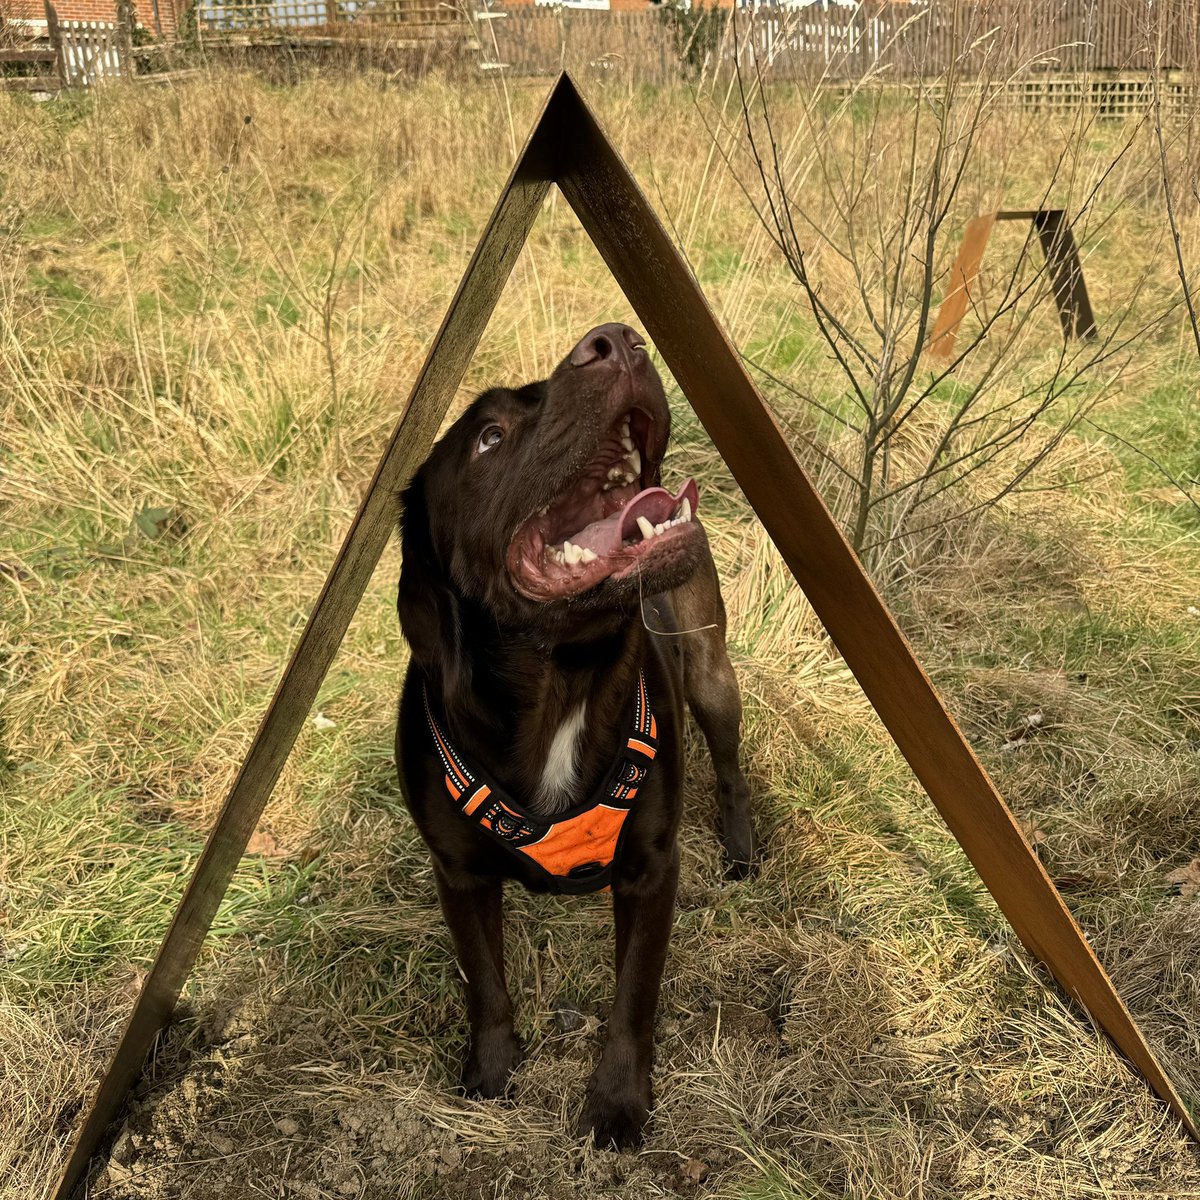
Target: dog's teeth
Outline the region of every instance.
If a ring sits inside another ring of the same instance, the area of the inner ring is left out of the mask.
[[[627,456],[629,467],[635,477],[640,474],[642,467],[640,453],[635,447]]]
[[[622,439],[629,439],[631,434],[629,419],[625,419],[621,429],[621,435]]]
[[[635,449],[634,443],[628,433],[624,433],[621,438],[623,449],[628,453],[634,451]]]
[[[657,535],[654,528],[644,516],[639,515],[637,518],[637,523],[645,541]]]
[[[692,518],[690,500],[686,497],[684,497],[678,519],[681,522],[690,522]]]
[[[609,480],[614,480],[621,479],[625,473],[625,469],[619,464],[610,467],[606,478]]]
[[[583,548],[582,551],[580,561],[585,564],[592,562],[598,557],[597,553],[589,548]]]
[[[572,565],[576,564],[581,560],[583,553],[583,548],[576,545],[568,541],[564,541],[563,548],[563,555],[566,563]]]

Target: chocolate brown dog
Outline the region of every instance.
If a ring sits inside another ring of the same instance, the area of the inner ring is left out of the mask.
[[[738,766],[741,701],[724,642],[725,616],[708,542],[696,515],[698,492],[691,479],[675,494],[660,486],[660,469],[669,436],[670,411],[640,335],[614,323],[591,330],[545,382],[485,391],[437,444],[403,496],[399,621],[413,653],[400,704],[396,754],[406,801],[431,853],[439,898],[466,980],[470,1046],[461,1082],[469,1095],[500,1097],[521,1055],[503,972],[502,880],[514,879],[534,890],[577,892],[612,887],[618,982],[602,1057],[589,1083],[579,1130],[601,1145],[636,1145],[649,1111],[653,1024],[671,925],[679,862],[676,838],[682,803],[682,702],[685,696],[708,743],[715,769],[718,824],[728,875],[744,875],[755,854],[748,785]]]

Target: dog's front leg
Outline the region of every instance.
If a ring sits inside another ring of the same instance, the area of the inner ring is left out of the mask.
[[[454,941],[460,966],[464,974],[470,1034],[470,1044],[461,1082],[467,1095],[493,1099],[505,1094],[511,1074],[521,1059],[521,1049],[513,1027],[512,1007],[504,976],[502,885],[499,880],[475,879],[450,879],[436,863],[434,872],[441,909]]]
[[[617,986],[601,1060],[590,1079],[580,1125],[580,1135],[594,1134],[596,1145],[623,1149],[638,1144],[651,1106],[651,1073],[654,1020],[670,934],[679,868],[678,850],[673,848],[669,858],[664,856],[660,867],[613,883],[613,904],[615,921]]]

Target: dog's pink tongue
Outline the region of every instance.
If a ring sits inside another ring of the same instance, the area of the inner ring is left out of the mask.
[[[698,505],[698,489],[694,479],[689,479],[675,496],[662,487],[646,488],[629,500],[621,511],[603,520],[590,524],[570,539],[575,545],[592,550],[599,556],[611,554],[620,549],[624,539],[641,535],[638,525],[638,518],[643,517],[652,525],[658,525],[671,518],[686,497],[692,512],[696,512]]]
[[[631,537],[638,533],[638,517],[645,517],[651,525],[657,525],[671,518],[686,497],[694,514],[698,506],[698,489],[694,479],[689,479],[675,496],[662,487],[645,489],[627,502],[620,515],[620,539]]]

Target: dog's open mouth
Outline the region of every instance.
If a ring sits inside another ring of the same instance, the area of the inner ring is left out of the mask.
[[[518,527],[507,550],[507,568],[518,592],[538,602],[580,595],[608,578],[619,579],[681,551],[698,529],[691,523],[698,504],[698,488],[690,478],[675,495],[663,487],[646,487],[644,456],[652,420],[639,409],[632,409],[617,422],[573,484],[546,507]]]

